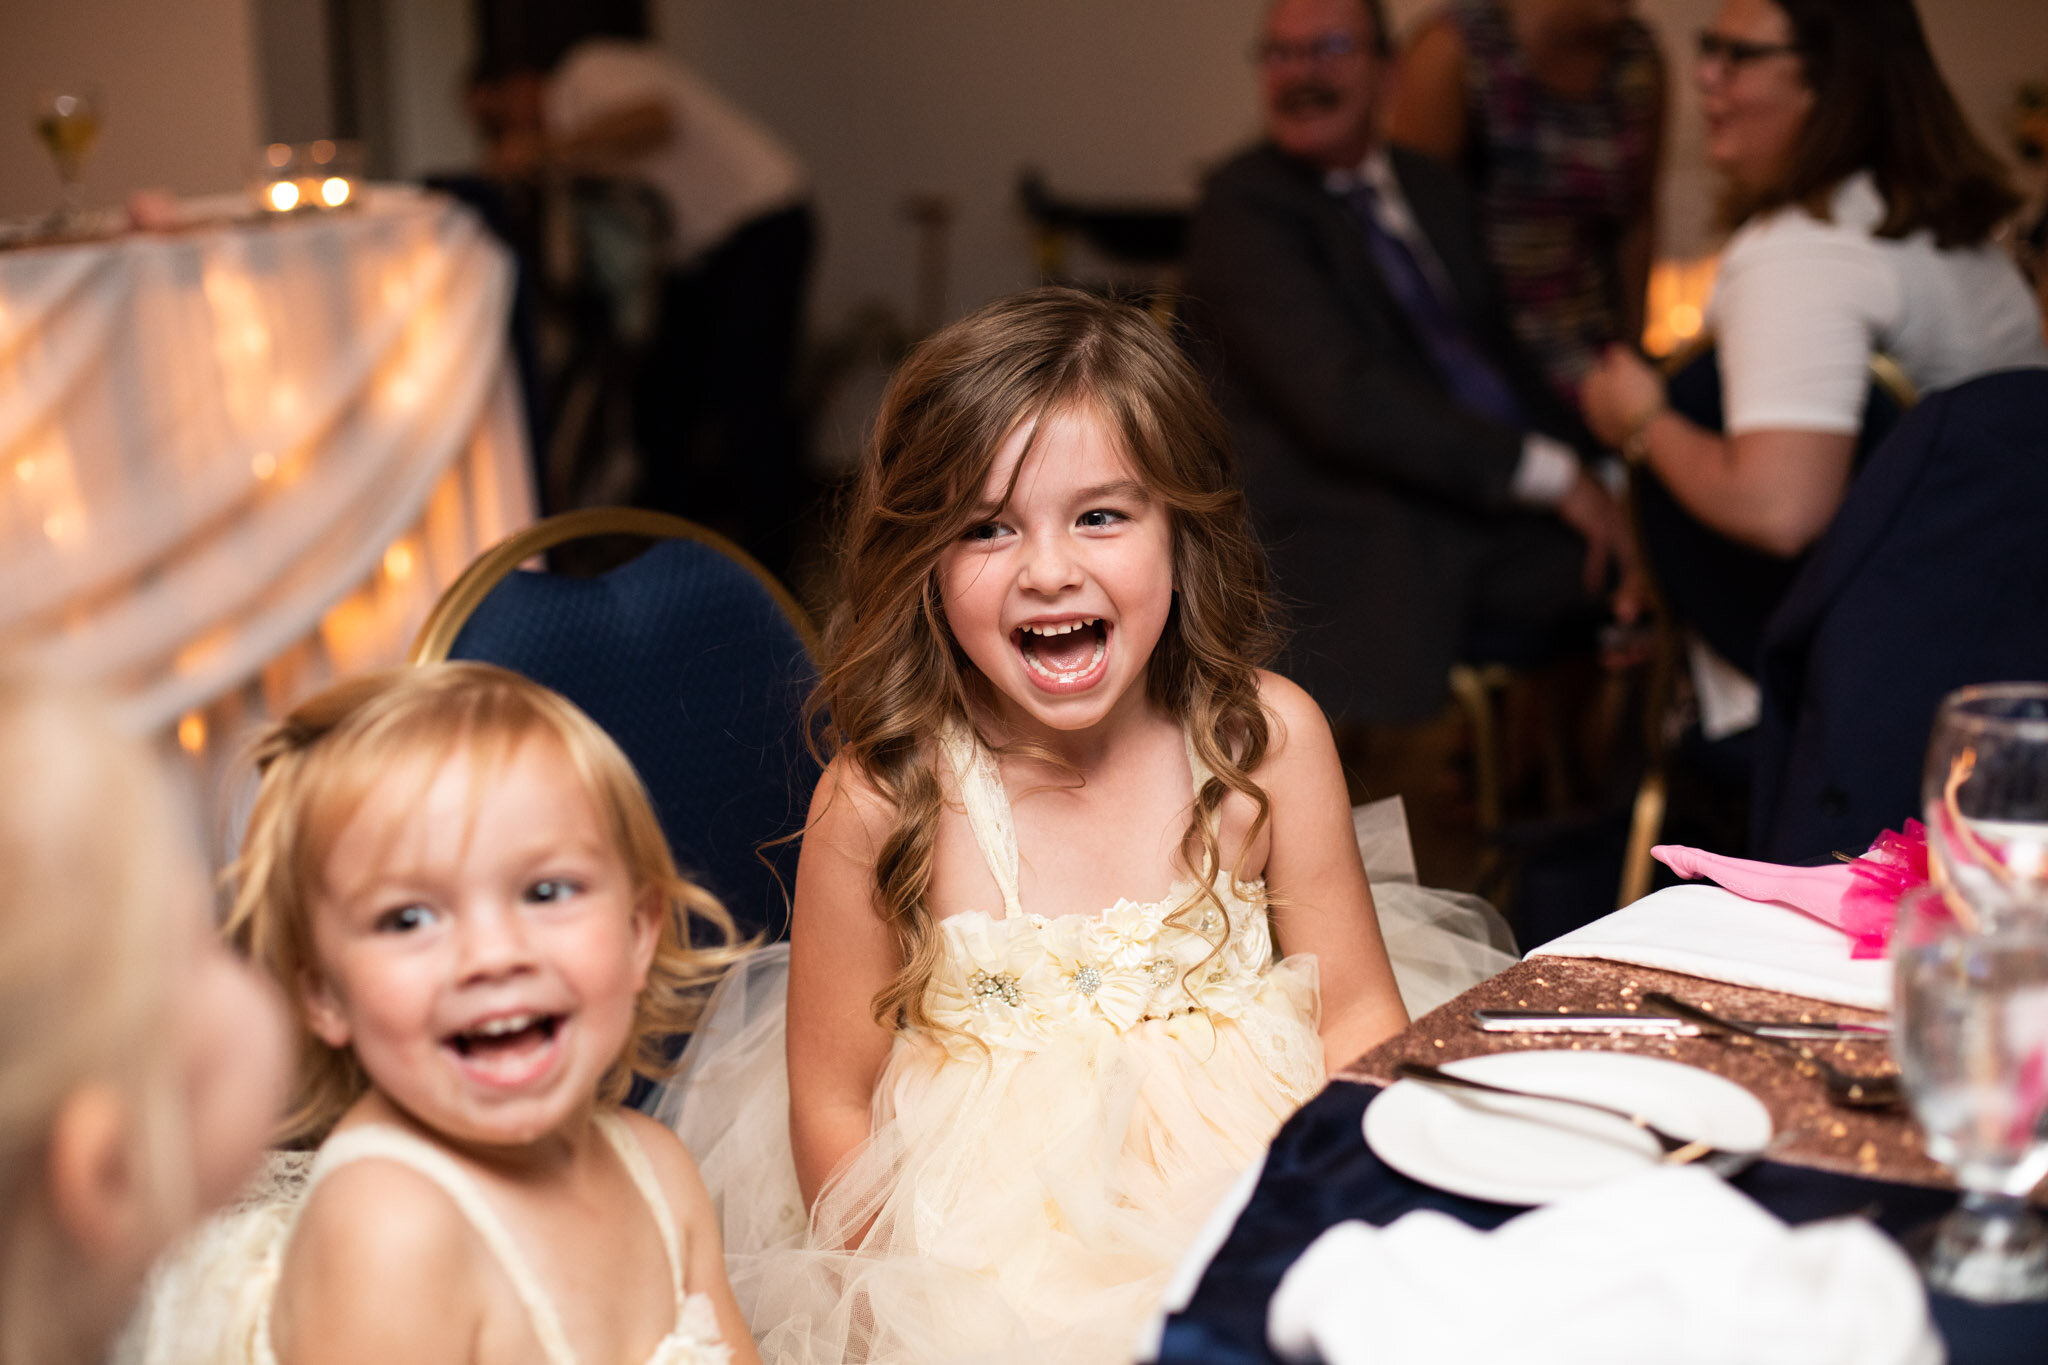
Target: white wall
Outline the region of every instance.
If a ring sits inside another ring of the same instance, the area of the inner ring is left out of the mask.
[[[59,186],[47,154],[30,131],[29,108],[36,90],[53,82],[89,81],[99,86],[105,106],[102,136],[84,172],[88,203],[113,205],[136,187],[162,187],[186,194],[238,188],[259,142],[248,0],[0,0],[0,216],[42,212],[54,206]]]
[[[862,296],[882,294],[907,318],[913,306],[916,236],[900,210],[909,195],[941,194],[955,201],[949,305],[955,311],[1034,281],[1025,229],[1013,200],[1019,167],[1035,163],[1061,195],[1118,199],[1185,199],[1204,164],[1253,131],[1252,74],[1246,55],[1255,4],[1242,0],[871,0],[849,5],[787,0],[669,0],[661,9],[664,32],[687,59],[791,142],[812,170],[824,219],[824,251],[814,316],[829,325]]]
[[[1191,197],[1200,168],[1252,135],[1256,125],[1254,76],[1246,56],[1264,0],[655,0],[662,31],[676,50],[787,138],[811,166],[824,218],[825,243],[814,318],[830,327],[862,296],[883,295],[906,317],[913,311],[915,234],[900,212],[905,196],[938,191],[957,201],[949,307],[954,312],[1033,280],[1026,238],[1011,196],[1018,167],[1035,162],[1062,194],[1127,199]],[[2003,118],[2019,79],[2048,76],[2048,4],[2041,0],[1921,0],[1921,11],[1945,71],[1981,130],[2004,152]],[[1671,60],[1674,90],[1663,225],[1667,252],[1687,257],[1707,251],[1714,186],[1701,158],[1699,120],[1690,82],[1693,35],[1718,9],[1718,0],[1639,0],[1638,9],[1660,32]],[[1438,0],[1389,0],[1393,25],[1403,29]]]

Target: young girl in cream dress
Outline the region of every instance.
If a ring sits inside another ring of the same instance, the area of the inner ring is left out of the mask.
[[[532,1364],[744,1365],[757,1357],[731,1297],[710,1204],[688,1156],[667,1129],[619,1106],[632,1073],[663,1074],[667,1039],[691,1021],[694,992],[731,954],[691,949],[685,919],[695,913],[730,931],[717,902],[678,876],[638,780],[610,738],[565,700],[522,678],[481,664],[444,664],[344,682],[299,707],[258,743],[259,789],[235,877],[230,937],[285,990],[301,1023],[298,1089],[283,1132],[288,1145],[319,1145],[305,1178],[218,1222],[161,1273],[138,1333],[145,1361],[269,1365],[416,1361]]]
[[[1141,311],[1073,291],[1046,291],[991,305],[928,340],[901,368],[885,399],[846,530],[843,601],[830,620],[820,697],[837,751],[815,794],[802,847],[790,949],[759,953],[725,991],[666,1105],[720,1204],[736,1290],[771,1362],[1122,1361],[1209,1208],[1326,1075],[1405,1024],[1327,723],[1302,690],[1257,666],[1273,645],[1261,557],[1248,533],[1221,418],[1177,348]]]

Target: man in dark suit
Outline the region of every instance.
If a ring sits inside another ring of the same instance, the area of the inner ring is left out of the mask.
[[[1404,726],[1441,710],[1449,666],[1462,656],[1534,657],[1573,628],[1586,640],[1609,565],[1624,543],[1617,505],[1580,464],[1583,427],[1556,402],[1513,340],[1492,296],[1469,195],[1452,169],[1377,143],[1375,118],[1389,52],[1377,0],[1276,0],[1258,49],[1268,138],[1212,174],[1194,218],[1187,278],[1188,316],[1236,433],[1248,494],[1298,629],[1292,671],[1343,728]]]

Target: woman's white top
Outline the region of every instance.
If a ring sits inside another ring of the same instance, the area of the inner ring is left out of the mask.
[[[2005,368],[2048,366],[2040,313],[2014,261],[1994,243],[1940,250],[1926,229],[1894,241],[1873,236],[1886,208],[1869,173],[1860,171],[1837,186],[1829,223],[1794,205],[1751,219],[1732,236],[1724,255],[1708,317],[1718,342],[1725,431],[1732,436],[1759,429],[1856,433],[1868,384],[1867,359],[1875,351],[1891,356],[1922,393]]]

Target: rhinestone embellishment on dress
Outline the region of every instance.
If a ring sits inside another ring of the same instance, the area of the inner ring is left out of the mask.
[[[1020,982],[1017,976],[1008,972],[992,974],[977,968],[970,975],[968,981],[971,992],[980,1003],[999,998],[1003,1003],[1014,1006],[1021,1002]]]
[[[1091,965],[1080,967],[1074,974],[1072,979],[1075,990],[1084,996],[1091,997],[1097,992],[1101,983],[1101,974],[1097,968]]]

